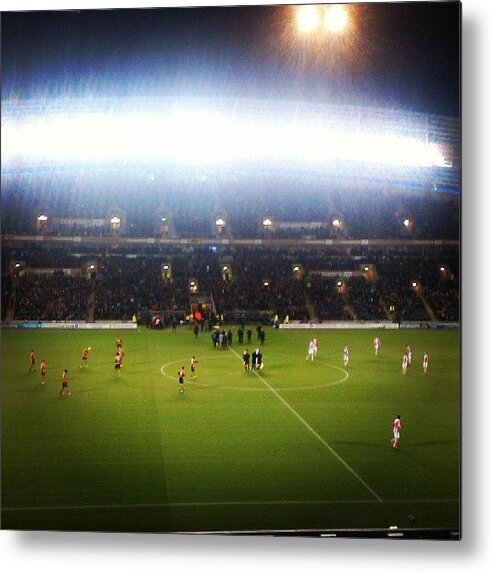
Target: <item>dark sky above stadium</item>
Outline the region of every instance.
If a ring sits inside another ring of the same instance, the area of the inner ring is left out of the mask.
[[[455,2],[405,2],[349,5],[351,27],[342,34],[303,36],[296,27],[294,6],[265,6],[62,11],[50,12],[2,12],[2,98],[137,96],[176,95],[294,100],[335,104],[360,104],[403,108],[407,110],[458,116],[460,107],[460,5]]]

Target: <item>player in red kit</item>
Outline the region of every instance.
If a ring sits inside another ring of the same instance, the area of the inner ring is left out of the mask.
[[[381,343],[379,337],[375,337],[373,342],[375,355],[376,357],[378,354],[378,353]]]
[[[407,365],[409,366],[411,365],[412,357],[412,351],[410,345],[407,345],[406,348],[407,361]]]
[[[408,361],[408,357],[407,353],[404,353],[402,359],[402,374],[405,375],[406,375],[407,371]]]
[[[190,364],[191,378],[196,378],[196,369],[198,361],[195,356],[192,356],[191,361],[190,359]]]
[[[347,346],[345,346],[343,352],[343,359],[344,367],[348,368],[347,367],[349,362],[349,350]]]
[[[429,357],[427,353],[425,353],[423,357],[423,364],[422,362],[423,369],[423,373],[426,374],[427,374],[428,367]]]
[[[391,439],[391,443],[393,448],[397,448],[400,440],[400,434],[402,426],[401,427],[400,415],[397,415],[393,422],[392,428],[393,432],[393,438]]]

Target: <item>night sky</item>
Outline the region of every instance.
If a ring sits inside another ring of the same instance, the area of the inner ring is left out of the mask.
[[[294,23],[294,7],[282,6],[140,9],[2,13],[2,99],[20,98],[184,95],[190,97],[239,97],[290,100],[336,104],[361,104],[456,116],[460,114],[460,5],[455,2],[413,2],[350,5],[351,27],[343,34],[314,37],[301,36]]]

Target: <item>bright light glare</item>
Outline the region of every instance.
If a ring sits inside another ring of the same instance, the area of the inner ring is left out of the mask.
[[[317,7],[313,5],[304,5],[299,8],[297,14],[297,21],[298,27],[301,32],[308,33],[314,31],[319,25],[320,18],[319,11]]]
[[[333,32],[339,32],[343,30],[347,27],[348,23],[348,14],[347,9],[343,6],[339,5],[335,5],[330,7],[325,10],[324,19],[325,27],[328,31]]]
[[[376,133],[372,131],[335,129],[328,125],[312,126],[277,117],[271,122],[237,120],[219,113],[192,109],[158,113],[144,112],[106,114],[102,112],[57,114],[31,118],[23,121],[2,120],[2,165],[22,163],[89,163],[167,161],[181,165],[214,165],[235,162],[290,162],[315,167],[320,166],[328,168],[338,162],[352,162],[384,166],[411,167],[450,167],[438,147],[421,139],[401,136],[395,133]]]

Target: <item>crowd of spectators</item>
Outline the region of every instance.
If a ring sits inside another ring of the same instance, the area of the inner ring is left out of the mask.
[[[453,287],[449,284],[447,285],[441,284],[434,289],[427,287],[424,294],[428,303],[431,307],[437,320],[442,321],[458,321],[460,316],[459,299],[458,290]]]
[[[91,286],[89,281],[85,278],[68,276],[56,271],[53,275],[27,275],[18,280],[16,291],[14,317],[20,320],[54,320],[58,321],[73,320],[85,320],[87,316],[87,308]]]
[[[363,277],[357,277],[349,279],[347,287],[347,292],[348,302],[354,312],[355,318],[359,320],[384,320],[388,317],[381,305],[381,294],[377,283],[370,282]]]
[[[15,298],[14,313],[16,319],[47,320],[130,320],[136,314],[146,323],[155,312],[190,312],[191,280],[197,284],[197,293],[212,297],[217,315],[235,316],[258,312],[301,321],[330,320],[459,320],[459,292],[453,256],[439,270],[435,257],[417,256],[404,253],[389,255],[378,253],[366,257],[296,250],[270,250],[264,247],[215,250],[203,247],[187,247],[183,251],[147,256],[104,254],[77,257],[67,252],[45,253],[37,257],[26,257],[27,268],[46,263],[50,269],[57,263],[62,268],[75,268],[89,259],[96,262],[97,269],[92,276],[69,276],[59,270],[54,273],[36,274],[30,273],[15,280],[15,294],[12,298],[14,280],[2,281],[2,312]],[[164,263],[171,264],[172,273],[168,280],[163,273]],[[362,271],[365,262],[373,266],[369,276]],[[302,272],[293,272],[294,265],[302,267]]]

